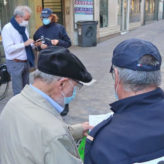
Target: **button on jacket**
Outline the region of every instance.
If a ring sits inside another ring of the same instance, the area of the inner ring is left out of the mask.
[[[101,123],[90,132],[90,135],[94,138],[93,142],[87,139],[85,154],[85,164],[130,164],[144,162],[162,157],[164,154],[164,93],[159,87],[156,90],[135,96],[123,99],[111,104],[111,108],[115,113],[113,117],[106,120]]]
[[[68,126],[63,122],[61,117],[57,111],[52,107],[50,103],[39,94],[33,90],[28,84],[21,93],[11,99],[7,104],[3,110],[0,116],[0,160],[1,164],[64,164],[80,164],[82,163],[79,157],[73,137],[75,138],[82,137],[82,125]]]

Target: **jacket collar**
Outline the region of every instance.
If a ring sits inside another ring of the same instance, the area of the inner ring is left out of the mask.
[[[45,99],[38,93],[33,90],[29,85],[26,85],[22,91],[21,94],[25,97],[30,101],[34,103],[35,104],[37,104],[40,108],[41,109],[45,110],[49,112],[57,117],[62,120],[62,119],[59,113],[55,110],[54,111],[54,107]]]
[[[141,94],[134,96],[129,97],[124,99],[119,100],[111,104],[110,103],[111,109],[114,113],[120,113],[131,109],[132,106],[134,106],[134,104],[139,107],[140,106],[144,105],[142,104],[148,104],[146,105],[153,104],[158,101],[162,99],[164,99],[164,93],[162,89],[160,88],[158,88],[152,91]]]

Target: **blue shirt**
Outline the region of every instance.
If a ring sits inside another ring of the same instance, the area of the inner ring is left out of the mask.
[[[35,91],[38,93],[50,103],[56,110],[60,113],[65,109],[62,107],[50,97],[46,94],[37,88],[30,84],[30,87]]]

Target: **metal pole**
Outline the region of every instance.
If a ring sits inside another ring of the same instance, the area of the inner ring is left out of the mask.
[[[158,20],[158,16],[159,10],[158,12],[159,8],[159,0],[155,0],[155,12],[154,19],[157,20]]]
[[[129,29],[129,25],[130,11],[130,4],[131,0],[127,0],[127,10],[126,8],[127,12],[126,15],[127,13],[126,18],[126,31],[130,30]]]
[[[164,0],[163,3],[163,12],[162,19],[164,19]]]
[[[143,24],[144,26],[146,23],[146,0],[144,0],[144,11]]]

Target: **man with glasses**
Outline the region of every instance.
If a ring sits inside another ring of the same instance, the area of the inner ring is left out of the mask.
[[[26,84],[29,84],[29,66],[33,67],[34,65],[34,56],[31,45],[33,43],[33,39],[29,39],[29,34],[27,30],[28,23],[31,16],[31,9],[27,6],[17,6],[14,11],[14,14],[9,23],[8,23],[3,27],[2,32],[2,40],[4,48],[6,58],[6,62],[8,71],[10,74],[12,82],[12,86],[14,95],[19,94]]]
[[[64,109],[64,104],[73,100],[77,91],[82,86],[82,82],[86,83],[91,81],[92,77],[80,60],[66,48],[59,47],[55,46],[41,51],[39,55],[38,64],[38,69],[33,73],[34,83],[29,85],[26,85],[22,92],[11,99],[4,108],[0,116],[0,132],[1,136],[0,143],[0,158],[1,164],[31,164],[35,163],[40,164],[81,164],[82,162],[79,157],[76,145],[73,139],[79,139],[91,128],[87,122],[71,126],[64,123],[60,115]]]
[[[130,39],[122,42],[115,48],[113,52],[111,74],[112,72],[115,83],[114,85],[117,101],[111,104],[110,105],[114,115],[101,123],[92,130],[86,140],[85,159],[85,164],[132,164],[137,163],[150,164],[156,164],[160,161],[164,161],[164,127],[163,129],[164,121],[164,92],[159,86],[161,82],[161,74],[160,70],[161,62],[161,56],[155,45],[148,41],[137,39]]]

